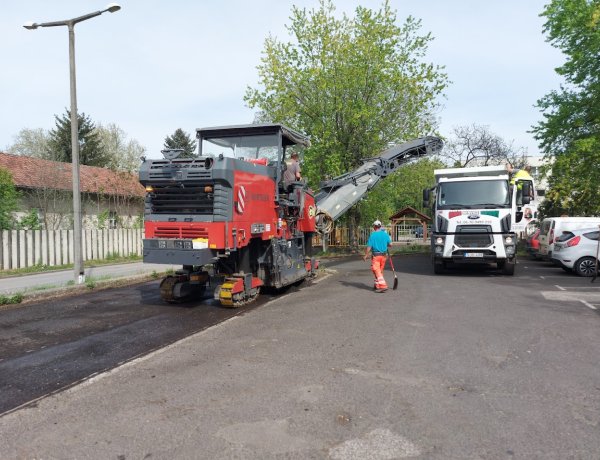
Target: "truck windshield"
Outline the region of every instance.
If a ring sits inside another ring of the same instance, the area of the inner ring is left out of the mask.
[[[226,157],[253,159],[265,158],[269,161],[277,161],[278,157],[278,135],[254,135],[252,136],[243,136],[211,138],[203,138],[201,148],[202,156],[206,156],[217,157],[221,154]]]
[[[472,181],[444,182],[440,184],[438,196],[438,209],[454,209],[467,208],[471,209],[482,208],[502,208],[510,206],[510,202],[508,188],[508,182],[505,180],[487,180],[483,181]]]

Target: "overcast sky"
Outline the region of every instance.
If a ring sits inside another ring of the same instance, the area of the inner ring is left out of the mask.
[[[203,0],[122,0],[120,12],[104,14],[75,26],[78,109],[100,124],[114,123],[145,147],[149,157],[159,157],[166,136],[181,128],[194,137],[196,127],[251,123],[254,113],[243,104],[246,85],[257,86],[257,69],[266,36],[270,33],[285,41],[289,40],[286,29],[292,5],[317,8],[318,0]],[[564,61],[563,56],[546,42],[542,32],[543,19],[539,17],[546,0],[391,0],[400,22],[409,15],[422,19],[422,33],[431,32],[435,40],[430,44],[428,60],[445,67],[451,81],[439,113],[441,134],[447,136],[455,125],[486,124],[492,131],[518,147],[525,147],[531,157],[539,154],[536,143],[527,131],[542,118],[535,101],[559,85],[560,80],[553,70]],[[70,105],[69,86],[68,35],[66,27],[23,29],[26,21],[45,22],[69,19],[104,8],[109,3],[98,0],[23,0],[5,2],[0,17],[0,150],[6,150],[22,128],[54,128],[54,114],[62,114]],[[378,10],[381,1],[339,0],[336,11],[352,15],[357,4]]]

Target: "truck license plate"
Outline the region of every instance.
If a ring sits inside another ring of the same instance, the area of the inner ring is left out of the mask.
[[[479,252],[466,252],[464,255],[465,258],[483,258],[483,253]]]

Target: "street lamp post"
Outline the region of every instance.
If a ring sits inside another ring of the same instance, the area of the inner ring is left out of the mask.
[[[77,23],[87,20],[100,15],[105,12],[112,13],[118,11],[121,7],[115,3],[110,3],[105,9],[67,20],[42,23],[26,22],[23,27],[32,30],[43,27],[67,26],[69,35],[69,55],[70,77],[70,106],[72,157],[73,193],[74,237],[73,245],[74,261],[74,277],[76,283],[81,284],[85,282],[85,274],[83,262],[82,247],[82,222],[79,167],[79,160],[78,117],[76,95],[75,39],[74,28]]]

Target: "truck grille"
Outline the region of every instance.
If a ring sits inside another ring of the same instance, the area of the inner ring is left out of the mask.
[[[493,242],[493,238],[491,226],[485,225],[486,226],[478,225],[470,225],[468,226],[458,226],[456,230],[455,241],[456,246],[460,247],[479,248],[484,248],[490,246]]]
[[[180,184],[176,185],[171,184],[167,185],[153,185],[153,190],[149,195],[151,210],[152,214],[175,214],[198,215],[213,215],[214,197],[213,193],[206,193],[204,190],[205,185],[192,185]]]
[[[167,180],[171,179],[180,180],[186,180],[211,179],[211,170],[207,168],[206,159],[176,159],[171,161],[167,160],[153,160],[148,175],[148,180]]]
[[[163,227],[159,226],[155,228],[154,235],[155,238],[161,238],[168,239],[172,238],[185,239],[208,238],[208,229],[204,228],[191,228],[169,227]]]

